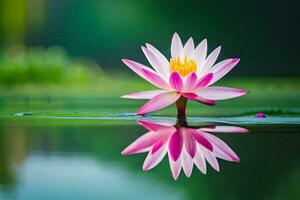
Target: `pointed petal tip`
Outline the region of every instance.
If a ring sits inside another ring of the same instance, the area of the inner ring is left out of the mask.
[[[142,110],[138,110],[136,113],[136,115],[144,115],[145,114]]]
[[[240,58],[232,58],[233,62],[239,62],[240,60]]]
[[[121,155],[125,155],[123,156],[129,155],[129,154],[126,150],[125,148],[121,153]]]
[[[209,102],[203,103],[210,106],[216,106],[216,101],[212,100],[207,101]]]
[[[128,95],[123,95],[119,97],[122,98],[126,98],[124,99],[128,98]]]
[[[238,89],[237,92],[240,93],[240,97],[241,96],[245,95],[249,93],[249,91],[241,89]]]
[[[144,171],[146,171],[150,170],[148,165],[145,165],[145,163],[142,167],[143,172]]]
[[[137,153],[136,149],[133,149],[133,148],[129,146],[124,149],[123,150],[121,153],[121,155],[126,156],[130,155],[135,154]]]
[[[122,62],[126,64],[128,62],[130,62],[130,60],[126,58],[121,59]]]
[[[142,51],[145,51],[147,48],[146,47],[142,45],[141,47]]]
[[[149,43],[145,43],[145,44],[147,48],[151,47],[153,46]]]
[[[122,62],[126,65],[131,68],[130,66],[135,62],[129,59],[121,59]]]
[[[238,92],[242,94],[246,94],[250,92],[249,91],[242,89],[237,89],[237,93]]]
[[[206,39],[208,38],[205,38],[200,42],[207,47],[208,40]]]
[[[191,37],[189,37],[188,42],[191,41],[189,42],[194,42],[193,38]]]
[[[146,112],[141,108],[136,112],[136,115],[142,116],[148,113]]]
[[[172,174],[174,181],[176,181],[178,179],[179,175],[180,174],[176,175]]]
[[[201,99],[201,101],[198,97],[196,100],[195,98],[195,101],[199,102],[205,105],[212,106],[216,106],[216,101],[215,100]]]
[[[249,133],[250,131],[248,129],[240,127],[239,129],[239,133]]]
[[[181,41],[179,34],[176,32],[175,32],[172,37],[172,41],[173,40],[176,38],[180,39]]]

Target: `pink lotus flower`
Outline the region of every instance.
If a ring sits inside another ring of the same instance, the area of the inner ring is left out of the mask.
[[[205,160],[218,172],[220,169],[217,159],[218,158],[233,162],[238,162],[241,160],[228,145],[216,136],[209,133],[243,133],[248,132],[248,130],[240,127],[228,126],[210,126],[199,128],[193,128],[179,122],[176,125],[168,123],[155,122],[140,120],[139,123],[150,131],[140,137],[122,151],[122,155],[137,154],[137,153],[148,152],[148,155],[145,160],[143,166],[143,170],[149,170],[155,167],[163,159],[166,154],[168,154],[170,167],[172,172],[173,177],[176,181],[182,168],[187,177],[191,176],[194,163],[202,173],[206,174],[206,164]]]
[[[215,100],[222,100],[234,98],[241,96],[247,93],[245,90],[225,87],[210,86],[213,84],[225,75],[239,62],[240,58],[232,58],[224,60],[216,64],[215,63],[222,47],[217,48],[207,56],[207,40],[205,39],[195,48],[192,37],[183,45],[179,36],[176,32],[173,36],[171,46],[171,56],[170,61],[158,50],[150,44],[146,44],[146,46],[142,46],[142,50],[150,63],[154,70],[144,65],[134,61],[126,59],[122,60],[128,67],[146,80],[160,89],[133,93],[122,96],[122,98],[137,99],[150,99],[147,103],[138,110],[137,114],[144,114],[162,109],[176,102],[179,114],[184,116],[186,101],[188,99],[212,106],[216,104]]]

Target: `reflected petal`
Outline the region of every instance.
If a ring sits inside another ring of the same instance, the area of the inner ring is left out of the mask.
[[[240,160],[239,158],[231,148],[223,141],[219,138],[211,134],[207,133],[205,133],[205,136],[211,141],[214,146],[214,147],[218,147],[217,152],[215,152],[215,148],[213,153],[218,153],[218,155],[223,157],[230,161],[239,162]]]
[[[217,160],[214,154],[212,154],[214,153],[210,151],[205,148],[199,146],[201,149],[204,156],[207,161],[215,170],[219,172],[220,170],[220,168]]]
[[[145,160],[143,165],[143,169],[144,171],[149,170],[153,168],[158,164],[159,164],[166,154],[167,152],[167,145],[163,145],[165,146],[161,146],[163,147],[161,148],[156,152],[155,153],[149,152]]]
[[[166,154],[168,153],[169,163],[173,178],[176,180],[179,176],[182,167],[186,176],[190,177],[192,173],[194,163],[201,172],[205,174],[207,170],[206,161],[211,165],[211,167],[217,171],[220,171],[220,167],[217,158],[233,162],[239,162],[239,158],[235,152],[222,140],[216,136],[206,132],[214,132],[218,133],[223,132],[245,132],[248,130],[239,127],[229,126],[218,126],[212,125],[197,129],[189,126],[186,121],[179,121],[175,124],[170,122],[157,122],[146,120],[138,120],[139,123],[150,131],[139,138],[126,148],[122,153],[124,155],[143,152],[149,152],[143,164],[143,170],[150,170],[160,163]]]
[[[142,125],[143,126],[147,129],[151,131],[157,131],[162,130],[166,132],[167,134],[168,132],[169,131],[164,129],[170,129],[170,134],[173,131],[174,132],[177,130],[171,125],[161,122],[162,123],[158,122],[155,122],[147,120],[138,120],[138,124]]]
[[[166,137],[163,137],[161,138],[157,141],[156,141],[151,150],[151,154],[154,154],[161,149],[166,142],[167,137],[166,139]]]
[[[173,178],[174,178],[174,181],[175,179],[176,181],[179,176],[181,169],[181,159],[180,157],[175,161],[171,158],[170,151],[168,152],[169,154],[169,163]]]
[[[188,154],[186,150],[183,150],[182,153],[182,164],[183,170],[186,176],[189,177],[191,176],[193,168],[193,160],[189,154]]]
[[[169,152],[172,160],[177,161],[180,156],[182,150],[183,142],[183,140],[182,135],[180,131],[181,130],[177,131],[171,135],[169,143]]]
[[[196,153],[196,144],[194,136],[191,133],[190,135],[191,131],[190,129],[182,128],[183,135],[184,139],[184,143],[185,147],[186,150],[191,157],[191,158],[195,158],[194,157]]]
[[[200,171],[204,174],[206,174],[206,165],[205,158],[202,152],[200,146],[199,148],[199,144],[197,144],[197,149],[196,154],[194,160],[195,164]]]
[[[211,151],[213,150],[213,146],[212,145],[204,136],[204,132],[200,132],[198,129],[198,131],[191,129],[191,134],[192,132],[193,136],[197,142],[206,148]]]
[[[241,127],[233,126],[214,126],[210,127],[200,128],[198,129],[205,132],[222,133],[245,133],[249,132],[249,130]]]
[[[143,152],[148,151],[151,146],[152,145],[161,138],[163,133],[161,132],[156,132],[150,131],[140,137],[127,147],[121,152],[122,155],[126,155],[139,153]]]

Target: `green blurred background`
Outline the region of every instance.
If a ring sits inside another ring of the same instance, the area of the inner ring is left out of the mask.
[[[298,76],[300,72],[298,55],[300,51],[299,42],[300,27],[299,22],[300,14],[299,10],[300,4],[298,0],[250,1],[226,0],[202,1],[185,1],[175,0],[171,1],[147,0],[87,0],[83,1],[79,0],[0,0],[0,37],[1,49],[4,50],[12,45],[23,45],[27,48],[41,47],[46,48],[57,46],[63,47],[72,57],[80,57],[95,60],[98,65],[105,70],[115,69],[124,71],[128,71],[120,62],[120,58],[133,58],[139,61],[146,62],[139,47],[146,42],[152,43],[169,57],[170,42],[173,32],[178,32],[185,41],[191,35],[197,43],[207,37],[210,51],[220,45],[223,47],[220,59],[230,57],[242,57],[238,70],[233,71],[232,75],[253,76]]]

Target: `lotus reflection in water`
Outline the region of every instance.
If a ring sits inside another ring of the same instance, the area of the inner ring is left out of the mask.
[[[245,133],[249,130],[240,127],[232,126],[214,126],[192,127],[187,124],[185,120],[178,120],[177,123],[167,122],[156,122],[144,120],[139,120],[138,123],[148,129],[148,132],[141,136],[121,152],[124,155],[135,154],[145,152],[149,152],[143,164],[143,170],[150,170],[160,163],[167,153],[171,170],[174,179],[177,179],[182,168],[187,177],[191,176],[194,163],[202,173],[206,174],[206,161],[218,172],[220,169],[217,158],[233,162],[239,162],[240,160],[236,153],[223,141],[211,133]]]

